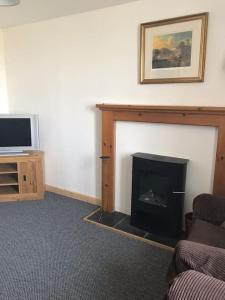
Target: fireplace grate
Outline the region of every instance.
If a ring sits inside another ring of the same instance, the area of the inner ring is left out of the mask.
[[[166,208],[167,206],[167,200],[164,196],[164,198],[154,193],[152,189],[150,189],[145,193],[140,196],[138,200],[150,204]]]

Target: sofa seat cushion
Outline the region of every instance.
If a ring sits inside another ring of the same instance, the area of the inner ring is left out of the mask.
[[[180,240],[176,246],[175,251],[174,267],[177,275],[178,274],[191,269],[219,279],[225,281],[225,249],[220,248],[202,244],[191,241],[184,240]]]
[[[166,299],[169,300],[198,300],[225,300],[225,282],[222,281],[195,271],[190,270],[180,274],[176,277],[173,283],[168,291]]]
[[[189,233],[188,240],[195,242],[200,243],[211,246],[225,249],[225,229],[221,226],[215,225],[199,219],[196,219],[191,228],[190,235]]]

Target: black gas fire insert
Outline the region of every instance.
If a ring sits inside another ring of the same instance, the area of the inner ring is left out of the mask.
[[[182,230],[182,222],[183,208],[186,173],[186,169],[188,160],[184,159],[150,154],[142,153],[134,153],[133,157],[132,188],[131,224],[142,229],[146,230],[155,234],[164,235],[172,237],[180,237]]]

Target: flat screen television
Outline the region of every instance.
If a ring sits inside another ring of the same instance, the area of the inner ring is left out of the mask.
[[[13,114],[0,114],[0,155],[8,152],[12,152],[19,153],[29,150],[35,150],[39,149],[38,121],[37,115]]]

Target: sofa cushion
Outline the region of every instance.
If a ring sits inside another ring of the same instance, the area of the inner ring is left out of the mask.
[[[209,194],[199,194],[193,201],[193,219],[199,219],[212,223],[216,225],[221,225],[222,221],[223,223],[225,219],[225,197],[221,197]]]
[[[196,219],[192,225],[190,233],[188,237],[188,240],[195,242],[200,243],[211,246],[225,249],[225,230],[222,226],[218,226],[199,219]]]
[[[220,248],[202,244],[190,241],[184,240],[180,240],[176,246],[175,251],[175,258],[174,260],[176,273],[178,274],[191,269],[211,276],[221,280],[225,281],[225,249]]]
[[[225,300],[225,282],[214,278],[191,270],[192,271],[187,271],[178,275],[175,279],[172,285],[168,291],[166,299],[169,300],[197,300],[195,299],[202,300]]]

